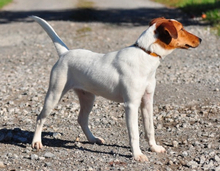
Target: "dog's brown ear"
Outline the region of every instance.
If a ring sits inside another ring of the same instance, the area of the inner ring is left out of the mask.
[[[159,35],[166,34],[168,33],[171,37],[172,38],[176,39],[178,37],[178,33],[175,27],[172,22],[173,21],[166,21],[168,22],[164,22],[157,27],[157,31],[159,32]]]
[[[149,26],[151,26],[155,23],[161,24],[159,23],[161,23],[165,20],[167,20],[163,17],[159,17],[161,18],[156,18],[151,20],[149,24]]]

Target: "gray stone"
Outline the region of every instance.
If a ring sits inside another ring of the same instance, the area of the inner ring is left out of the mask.
[[[53,137],[56,138],[56,139],[61,137],[61,134],[56,132],[54,134],[53,132]]]
[[[5,162],[0,161],[0,168],[5,168],[7,166],[3,163]]]
[[[188,156],[188,152],[187,151],[183,151],[185,152],[182,152],[182,154],[184,157]]]
[[[46,152],[44,155],[45,158],[54,158],[56,156],[54,154],[50,152]]]
[[[197,168],[198,164],[198,163],[192,160],[193,161],[188,162],[187,165],[192,169],[193,169]]]
[[[179,145],[179,143],[177,141],[173,141],[172,143],[173,147],[178,147]]]
[[[31,154],[31,160],[37,160],[39,158],[38,155],[34,154]]]
[[[39,160],[45,160],[45,157],[39,157]]]
[[[216,162],[217,161],[220,165],[220,157],[217,155],[216,154],[214,158]]]
[[[220,171],[220,166],[217,166],[215,169],[215,171]]]
[[[47,162],[46,161],[45,166],[50,167],[52,166],[52,163],[51,162]]]

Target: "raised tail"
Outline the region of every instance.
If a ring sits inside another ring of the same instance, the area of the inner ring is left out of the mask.
[[[56,48],[57,52],[59,56],[59,57],[63,55],[61,54],[63,54],[69,50],[68,48],[60,38],[51,26],[43,19],[39,17],[35,16],[29,16],[33,19],[44,29],[52,40]]]

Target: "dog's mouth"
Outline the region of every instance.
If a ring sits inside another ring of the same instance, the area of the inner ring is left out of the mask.
[[[185,46],[187,49],[190,48],[195,48],[190,45],[186,44],[185,44]]]
[[[196,48],[188,44],[185,44],[185,45],[180,48],[183,49]]]
[[[183,49],[196,48],[198,45],[199,47],[199,45],[202,41],[202,39],[198,38],[199,42],[194,44],[193,42],[193,45],[186,44],[181,48]]]

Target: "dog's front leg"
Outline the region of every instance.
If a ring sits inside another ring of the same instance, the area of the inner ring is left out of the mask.
[[[142,98],[141,109],[144,126],[145,132],[145,138],[148,140],[151,150],[160,153],[162,153],[166,151],[163,147],[156,144],[155,137],[154,129],[153,118],[153,101],[154,91],[156,83],[156,80],[154,79],[150,87],[150,89],[146,90],[146,91],[143,97]]]
[[[130,143],[132,151],[133,156],[135,160],[143,162],[144,161],[148,161],[148,159],[141,151],[139,145],[139,139],[138,122],[138,109],[139,105],[138,104],[126,103],[125,104],[126,120],[127,128],[128,130]]]

